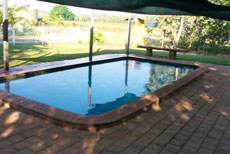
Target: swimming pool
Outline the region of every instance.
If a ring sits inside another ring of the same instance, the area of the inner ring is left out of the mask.
[[[112,110],[139,98],[149,93],[153,92],[186,75],[194,70],[194,67],[192,67],[153,62],[129,58],[129,59],[118,60],[109,62],[74,68],[29,77],[12,80],[8,80],[8,90],[4,83],[0,83],[0,89],[9,91],[11,93],[21,96],[58,108],[78,114],[87,115],[96,115],[108,112]]]
[[[107,55],[95,56],[93,62],[89,62],[88,58],[83,58],[71,60],[44,63],[12,68],[10,72],[0,73],[0,104],[26,113],[34,115],[62,126],[67,127],[89,130],[93,127],[97,129],[113,126],[138,114],[149,109],[156,110],[161,100],[182,87],[200,76],[208,70],[208,67],[200,63],[174,60],[134,55],[111,54]]]

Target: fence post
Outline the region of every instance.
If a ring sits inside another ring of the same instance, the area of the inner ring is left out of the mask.
[[[15,44],[15,28],[16,27],[12,26],[12,40],[14,46]]]
[[[41,29],[41,40],[42,46],[44,43],[44,32],[45,34],[44,30],[44,26],[42,26]]]

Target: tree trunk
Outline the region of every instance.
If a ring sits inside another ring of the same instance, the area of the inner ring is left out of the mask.
[[[176,49],[180,38],[184,23],[184,17],[181,17],[181,19],[179,29],[177,35],[175,33],[174,37],[173,48]]]
[[[167,31],[163,30],[163,35],[161,43],[161,48],[165,47],[164,46],[165,38],[165,32]]]

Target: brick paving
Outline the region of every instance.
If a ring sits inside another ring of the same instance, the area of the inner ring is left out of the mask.
[[[220,154],[230,153],[230,66],[224,66],[210,65],[210,71],[185,87],[172,94],[166,99],[161,102],[160,106],[155,109],[144,112],[134,118],[115,126],[98,131],[86,131],[73,129],[73,130],[60,127],[30,115],[11,109],[0,107],[0,154],[12,154],[10,153],[21,154],[42,153],[49,154],[53,153],[62,154],[89,153],[116,154],[114,153],[131,154],[139,153],[148,154],[156,154],[154,153],[169,154],[175,153],[182,154],[191,154],[195,153],[204,154],[209,154],[213,153]]]

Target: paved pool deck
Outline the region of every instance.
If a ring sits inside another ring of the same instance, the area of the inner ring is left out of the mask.
[[[31,115],[26,114],[22,112],[4,107],[0,107],[0,154],[8,154],[12,153],[23,154],[39,153],[50,154],[54,153],[56,154],[95,153],[109,154],[120,153],[133,154],[137,153],[150,154],[160,153],[169,154],[173,153],[184,154],[191,154],[195,153],[206,154],[217,153],[221,154],[230,154],[230,66],[208,65],[210,70],[196,80],[175,92],[161,102],[159,106],[151,110],[146,111],[127,121],[115,126],[97,131],[93,129],[89,131],[63,128],[54,124],[45,121]]]

